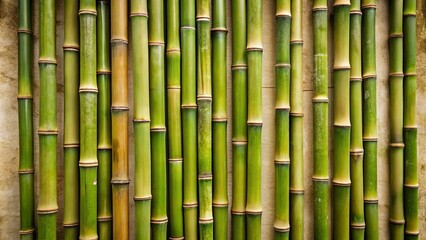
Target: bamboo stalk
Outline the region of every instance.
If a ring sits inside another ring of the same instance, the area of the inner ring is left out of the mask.
[[[364,239],[365,231],[364,208],[363,169],[363,160],[364,154],[362,138],[362,72],[361,49],[361,24],[362,16],[360,0],[352,0],[350,10],[350,67],[350,120],[351,124],[350,143],[350,175],[351,179],[350,202],[350,211],[351,239]]]
[[[403,11],[404,18],[403,23],[403,31],[404,39],[403,43],[404,59],[403,68],[404,72],[403,89],[403,99],[404,103],[403,110],[403,138],[405,146],[404,151],[404,211],[406,223],[405,228],[405,239],[418,239],[419,233],[418,210],[418,193],[417,152],[417,134],[416,111],[416,24],[416,0],[404,0]]]
[[[212,201],[212,113],[212,92],[211,69],[211,41],[210,32],[211,28],[210,23],[210,0],[197,0],[196,8],[197,40],[197,94],[198,116],[198,176],[199,198],[199,239],[213,239],[213,224]]]
[[[232,215],[232,239],[239,240],[246,239],[246,194],[247,187],[246,183],[247,169],[247,71],[246,48],[247,43],[246,38],[246,1],[242,0],[232,1],[232,27],[233,31],[232,40],[232,126],[232,164],[233,168],[232,183],[232,207],[231,211]]]
[[[33,120],[33,101],[32,78],[32,2],[27,0],[22,0],[18,2],[18,16],[19,20],[18,27],[18,99],[19,133],[19,166],[20,214],[20,239],[34,239],[35,224],[34,217],[34,165]]]
[[[364,157],[364,202],[365,222],[366,226],[365,231],[365,238],[368,240],[379,240],[378,221],[378,205],[377,182],[377,125],[376,102],[376,50],[375,46],[376,42],[375,38],[376,30],[375,24],[376,12],[376,0],[362,0],[362,57],[363,81],[362,85],[363,89],[363,114],[363,135]]]
[[[110,10],[108,1],[98,0],[97,3],[97,77],[99,93],[98,94],[98,160],[99,162],[98,171],[98,234],[100,240],[106,239],[107,240],[112,238],[112,226],[111,181],[111,169],[112,159],[111,152],[112,148],[111,131],[111,80],[110,45]]]
[[[152,200],[151,217],[152,239],[167,239],[167,223],[168,219],[167,212],[167,187],[166,164],[167,164],[166,155],[165,94],[165,75],[164,56],[165,52],[164,45],[164,10],[162,1],[150,0],[148,3],[148,12],[150,17],[148,22],[149,66],[150,81],[149,85],[151,123],[150,127],[151,135],[151,154],[152,164],[151,168],[152,172],[151,186],[152,190]]]
[[[181,60],[182,92],[182,125],[183,147],[183,162],[184,172],[183,181],[184,187],[183,192],[184,230],[185,239],[194,240],[198,239],[198,217],[197,210],[198,206],[197,191],[197,120],[196,85],[196,40],[195,17],[195,0],[181,0],[181,12],[180,16],[181,24],[181,45],[182,53]]]
[[[303,47],[302,24],[302,0],[291,0],[291,16],[290,55],[291,70],[290,91],[290,157],[291,161],[290,172],[290,210],[291,234],[291,239],[304,239],[304,173],[303,150],[303,92],[302,88],[303,82]]]
[[[248,80],[247,89],[248,108],[247,115],[247,131],[248,135],[247,156],[247,190],[247,201],[246,205],[247,223],[247,239],[261,239],[261,218],[262,214],[261,197],[261,142],[262,120],[262,55],[263,51],[262,38],[262,0],[249,0],[247,3],[247,73]]]
[[[184,237],[183,220],[183,211],[182,207],[183,203],[182,166],[182,149],[181,114],[180,108],[181,104],[181,57],[179,31],[179,0],[167,0],[167,44],[166,48],[167,68],[167,104],[168,112],[167,116],[168,136],[168,169],[169,177],[168,181],[169,185],[169,216],[170,221],[169,230],[169,237],[175,239],[180,239]]]
[[[39,139],[39,198],[37,211],[38,217],[38,239],[43,239],[56,240],[56,224],[58,208],[57,199],[57,183],[56,164],[57,156],[56,151],[58,130],[57,129],[56,102],[56,53],[55,49],[56,45],[56,1],[52,0],[42,0],[39,4],[39,55],[40,93],[40,108],[39,127],[38,131]]]
[[[127,1],[111,0],[111,31],[112,65],[112,94],[111,98],[112,142],[112,173],[111,177],[112,191],[113,239],[129,239],[129,178],[128,155],[128,113],[129,109],[128,104],[128,86],[127,63],[128,27],[128,8]]]
[[[389,2],[389,54],[389,92],[390,100],[389,104],[390,110],[390,160],[390,205],[389,212],[390,234],[390,239],[404,239],[404,227],[405,223],[403,201],[403,186],[404,180],[403,176],[404,170],[404,154],[403,131],[403,42],[403,0],[393,0]]]
[[[132,34],[132,38],[133,80],[134,116],[133,122],[135,134],[134,133],[135,157],[135,192],[134,196],[135,206],[135,233],[136,239],[150,239],[151,234],[150,227],[150,221],[151,201],[152,197],[151,192],[151,154],[150,131],[149,71],[148,33],[148,12],[146,0],[132,0],[130,12]]]
[[[213,215],[215,220],[214,227],[214,239],[227,239],[228,229],[228,205],[227,182],[227,101],[226,88],[227,84],[226,67],[227,36],[226,21],[226,0],[213,0],[212,5],[212,11],[213,15],[212,24],[212,65],[214,69],[212,73],[213,102],[212,105],[212,120],[213,134],[212,136],[213,144],[212,148],[213,152],[213,172],[214,176],[213,181]]]
[[[333,157],[334,161],[333,192],[333,239],[349,239],[350,186],[351,185],[350,174],[350,133],[351,129],[350,120],[350,108],[349,87],[350,77],[349,40],[350,18],[349,14],[350,4],[349,0],[336,0],[334,3],[334,62],[333,70],[334,88],[334,151]]]
[[[291,16],[291,0],[276,0],[276,23],[277,27],[276,32],[276,63],[275,67],[276,79],[276,90],[275,117],[276,135],[275,158],[275,220],[274,225],[275,235],[275,239],[289,239],[290,228],[289,205],[290,201],[289,197],[290,183],[290,145],[289,141],[290,133],[289,125],[290,115],[290,73],[291,69],[290,62],[290,38]]]
[[[313,110],[313,125],[314,131],[313,135],[314,149],[314,167],[313,171],[314,199],[314,237],[316,240],[329,239],[329,173],[328,134],[329,130],[328,119],[329,102],[328,93],[328,40],[327,36],[328,30],[328,9],[326,0],[315,0],[313,7],[313,15],[314,69],[314,96],[312,100]]]

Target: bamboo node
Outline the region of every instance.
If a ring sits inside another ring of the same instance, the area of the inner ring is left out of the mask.
[[[183,162],[183,158],[170,158],[167,160],[171,163],[179,163]]]
[[[58,135],[58,131],[56,130],[38,130],[38,135]]]
[[[244,216],[246,215],[246,212],[245,211],[231,210],[231,214],[233,215],[237,215]]]
[[[258,121],[247,121],[247,126],[258,127],[262,127],[263,123],[264,122]]]
[[[38,63],[39,64],[52,64],[57,65],[57,61],[55,59],[39,58]]]
[[[290,164],[290,160],[286,160],[288,159],[284,160],[274,160],[274,164],[277,165],[289,165]]]
[[[80,47],[78,45],[68,44],[64,44],[62,48],[63,48],[64,51],[71,51],[78,52],[80,51]]]
[[[364,203],[369,204],[378,204],[379,200],[377,199],[364,199]]]
[[[80,15],[87,14],[96,16],[97,15],[97,11],[96,10],[86,9],[80,9],[78,13]]]
[[[149,196],[141,197],[134,196],[134,201],[148,201],[152,199],[152,195]]]
[[[281,111],[279,110],[284,111],[290,111],[290,107],[288,106],[276,106],[275,109],[277,111]]]
[[[111,182],[111,184],[116,185],[126,185],[130,183],[130,180],[128,179],[112,179]]]
[[[228,202],[224,203],[214,203],[213,201],[212,206],[214,207],[223,208],[227,208],[229,206]]]
[[[291,13],[286,11],[287,12],[279,12],[278,14],[278,11],[275,15],[276,18],[291,18],[292,14],[291,16]]]
[[[327,177],[321,177],[313,176],[312,179],[313,182],[327,182],[327,183],[329,182],[329,178]]]
[[[112,105],[111,108],[112,111],[128,111],[129,109],[129,107],[127,106],[116,106]]]
[[[363,141],[366,142],[377,142],[378,140],[378,138],[376,137],[363,137]]]
[[[352,68],[348,65],[344,66],[344,65],[340,66],[333,66],[333,70],[336,71],[340,71],[349,70]]]
[[[197,16],[196,19],[197,23],[199,21],[206,21],[210,22],[211,19],[210,16]]]
[[[175,90],[173,89],[177,90],[181,90],[181,87],[179,86],[167,86],[167,90]]]
[[[190,30],[196,30],[196,28],[192,26],[181,26],[181,30],[187,29]]]
[[[332,182],[334,186],[349,187],[351,186],[351,182],[350,180],[347,182],[338,182],[334,180]]]
[[[247,210],[246,208],[246,215],[262,215],[262,210]]]
[[[98,166],[98,162],[96,161],[80,161],[79,164],[80,167],[85,168],[95,167]]]
[[[111,39],[110,43],[111,41],[111,44],[117,43],[116,44],[122,43],[123,44],[128,44],[128,40],[124,39]]]
[[[169,240],[182,240],[185,238],[183,237],[169,237]]]
[[[151,224],[166,224],[168,222],[168,218],[164,218],[166,219],[151,219]]]
[[[376,9],[376,4],[363,4],[361,7],[361,9],[370,9],[368,8],[372,9],[370,8]]]
[[[17,31],[18,35],[20,33],[24,33],[32,35],[33,33],[31,29],[30,29],[20,28],[22,29],[18,29]]]
[[[416,17],[416,13],[405,13],[404,12],[403,17]]]
[[[364,150],[362,149],[358,149],[354,150],[350,150],[350,155],[353,156],[359,157],[364,155]]]
[[[79,90],[80,93],[98,93],[98,89],[97,88],[87,87],[80,87]]]
[[[181,107],[181,109],[197,109],[197,105],[195,104],[182,104]]]
[[[210,102],[212,101],[212,97],[207,95],[198,95],[197,97],[197,101],[205,101]]]
[[[396,72],[392,73],[389,73],[389,77],[404,77],[404,73],[402,72]]]
[[[403,34],[401,33],[393,33],[388,36],[389,40],[396,38],[403,38]]]
[[[98,146],[98,148],[96,149],[101,150],[112,150],[112,146]]]
[[[148,18],[148,13],[146,12],[137,12],[135,13],[130,13],[130,17],[144,17]]]
[[[405,144],[403,143],[390,143],[389,146],[391,148],[404,148],[405,146]]]
[[[30,228],[32,229],[19,230],[19,234],[22,235],[31,235],[35,232],[35,228]]]
[[[289,192],[291,193],[289,194],[304,195],[304,191],[305,193],[304,189],[296,189],[290,188]]]
[[[232,71],[237,70],[246,70],[248,66],[246,65],[248,64],[233,64],[232,66],[231,64],[231,69]]]
[[[291,40],[290,43],[290,45],[303,45],[304,41],[301,39],[294,39],[296,40]]]
[[[183,203],[183,208],[197,208],[198,207],[198,203]]]
[[[22,99],[23,100],[27,99],[32,100],[33,98],[33,96],[20,95],[16,98],[19,100]]]
[[[338,7],[342,6],[343,7],[352,5],[350,3],[350,1],[334,1],[333,6],[334,7]]]
[[[407,230],[406,228],[405,233],[407,235],[414,236],[418,236],[419,235],[419,231],[417,230],[413,231],[411,230]]]
[[[247,141],[236,140],[232,140],[232,145],[247,145]]]
[[[350,77],[350,81],[353,82],[362,82],[362,77]]]
[[[417,74],[415,73],[404,73],[404,76],[408,77],[413,76],[417,76]]]
[[[363,75],[362,78],[363,80],[367,80],[371,79],[376,80],[377,76],[374,74],[365,74],[367,75]]]
[[[350,224],[352,229],[365,229],[365,223],[352,223]]]
[[[58,212],[58,208],[56,207],[57,208],[49,209],[37,209],[37,213],[40,215],[46,215],[53,214]]]
[[[112,221],[112,217],[110,216],[104,216],[102,217],[97,217],[98,222],[108,222]]]
[[[63,148],[77,148],[81,145],[78,143],[64,143],[63,146]]]
[[[274,67],[279,68],[291,68],[291,64],[285,63],[279,63],[274,65],[276,66]]]
[[[168,130],[164,127],[153,127],[155,128],[150,128],[150,131],[153,132],[165,132]]]
[[[389,219],[390,224],[399,225],[404,225],[405,224],[405,220],[404,219],[402,220],[397,220],[390,218]]]
[[[313,103],[329,103],[329,99],[327,97],[323,97],[319,96],[321,97],[313,97],[312,100]]]
[[[222,27],[215,27],[217,28],[213,28],[212,27],[211,32],[215,33],[216,32],[221,32],[228,33],[228,30],[226,28]]]
[[[274,226],[274,231],[281,233],[286,233],[290,231],[290,227],[288,226],[289,227],[284,227]]]
[[[199,224],[209,224],[213,223],[213,218],[199,218]]]
[[[359,10],[350,10],[350,15],[362,15],[362,12]]]
[[[198,180],[212,180],[213,178],[212,174],[208,174],[209,173],[205,174],[199,174],[198,176]]]
[[[74,227],[79,226],[79,222],[77,221],[78,222],[70,223],[65,223],[64,221],[63,226],[65,228],[70,228]]]
[[[290,112],[290,116],[293,117],[303,117],[304,115],[304,113]]]
[[[133,122],[136,123],[149,123],[152,121],[149,119],[133,119]]]
[[[320,11],[328,11],[328,9],[325,5],[324,7],[313,7],[312,10],[313,12]]]
[[[36,171],[33,169],[19,169],[18,172],[19,175],[32,174]]]
[[[173,53],[174,52],[181,53],[181,50],[178,48],[170,48],[172,49],[168,49],[167,48],[166,53]]]
[[[227,122],[227,118],[225,117],[213,117],[212,120],[212,122],[221,123],[225,123]]]
[[[99,75],[111,75],[111,71],[109,70],[98,70],[97,73]]]
[[[263,52],[263,48],[261,47],[247,47],[246,50],[248,52],[254,51]]]
[[[417,131],[418,128],[417,125],[408,125],[410,126],[405,126],[402,128],[406,131]]]
[[[417,183],[414,184],[404,183],[403,186],[410,189],[418,189],[419,188],[419,184]]]

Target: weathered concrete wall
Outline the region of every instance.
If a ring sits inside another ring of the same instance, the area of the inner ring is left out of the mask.
[[[12,0],[2,0],[0,4],[0,133],[0,154],[1,158],[0,179],[0,239],[18,239],[19,217],[18,146],[17,90],[17,2]],[[274,120],[275,84],[274,80],[275,50],[275,13],[274,0],[264,0],[264,28],[263,107],[264,121],[262,153],[262,184],[263,226],[262,233],[263,239],[273,239],[274,195]],[[387,1],[379,0],[377,11],[377,28],[378,122],[379,145],[378,170],[380,226],[381,239],[388,239],[388,209],[389,205],[388,174],[388,156],[387,149],[389,136],[388,121],[388,46],[387,42],[388,30],[388,16]],[[303,20],[304,44],[304,106],[305,116],[304,121],[305,191],[305,239],[312,239],[313,228],[312,173],[312,107],[311,103],[312,93],[312,35],[311,0],[304,0]],[[419,128],[418,143],[420,194],[419,218],[421,229],[426,229],[426,189],[424,185],[426,181],[426,150],[421,146],[426,146],[426,103],[421,100],[426,98],[426,82],[422,80],[426,74],[426,2],[418,0],[418,41],[417,69],[418,79],[418,124]],[[60,208],[58,223],[58,230],[62,229],[61,225],[63,214],[63,160],[62,156],[63,120],[63,80],[62,76],[63,62],[62,56],[63,28],[63,8],[62,1],[58,1],[57,30],[58,88],[58,125],[59,129],[58,142],[58,201]],[[35,60],[34,69],[34,126],[37,131],[39,113],[38,100],[39,87],[38,76],[38,68]],[[229,119],[231,119],[230,47],[228,47],[228,80]],[[231,46],[232,37],[230,0],[228,0],[228,46]],[[34,20],[34,45],[38,45],[37,1],[35,3]],[[229,160],[228,169],[230,203],[231,201],[231,181],[232,167]],[[36,172],[38,169],[38,140],[35,134],[35,150]],[[329,34],[329,46],[330,66],[332,66],[332,35]],[[133,211],[134,203],[130,201],[130,223],[134,218]],[[33,59],[38,60],[38,51],[35,47]],[[330,100],[332,100],[332,82],[330,77]],[[229,137],[231,136],[231,121],[229,121]],[[134,145],[130,140],[130,154]],[[133,166],[133,158],[131,153],[130,166]],[[130,138],[133,138],[133,131],[130,127]],[[130,184],[131,194],[133,193],[133,183]],[[133,180],[133,172],[132,167],[130,173]],[[231,147],[229,139],[229,158]],[[129,71],[130,81],[131,88],[131,71]],[[332,29],[330,18],[330,34]],[[36,173],[36,187],[38,185]],[[330,148],[333,140],[330,139]],[[330,110],[330,121],[332,114]],[[426,234],[422,233],[421,238]]]

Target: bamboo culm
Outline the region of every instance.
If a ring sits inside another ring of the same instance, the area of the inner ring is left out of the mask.
[[[350,119],[350,94],[349,90],[350,80],[349,38],[350,20],[350,2],[347,0],[336,0],[334,3],[334,11],[333,15],[334,21],[334,64],[333,69],[334,91],[334,152],[333,157],[334,161],[333,176],[333,238],[336,239],[348,240],[350,226],[349,222],[350,204],[350,187],[351,183],[350,176],[350,134],[351,130]]]
[[[97,5],[97,69],[98,95],[98,163],[98,179],[97,183],[98,187],[98,236],[100,240],[106,239],[107,240],[112,238],[112,214],[111,171],[112,157],[111,153],[112,149],[111,128],[111,80],[110,45],[110,10],[108,1],[98,0]]]
[[[393,0],[389,2],[389,64],[389,106],[390,128],[389,161],[390,177],[389,181],[390,187],[390,203],[389,212],[390,234],[390,239],[395,240],[399,240],[404,239],[404,226],[405,224],[403,200],[404,168],[404,154],[403,131],[403,42],[403,0]]]
[[[134,194],[135,208],[135,239],[141,240],[144,239],[150,239],[151,233],[150,223],[151,217],[150,213],[151,209],[151,161],[150,126],[150,111],[149,88],[149,63],[148,40],[148,12],[146,0],[131,0],[130,14],[132,34],[132,41],[133,45],[132,49],[133,69],[133,91],[134,111],[133,116],[135,155],[135,194]]]
[[[277,28],[276,43],[277,49],[275,70],[276,76],[276,94],[275,113],[276,117],[275,121],[276,131],[275,164],[275,218],[274,226],[275,234],[275,239],[289,239],[290,231],[290,226],[289,207],[290,201],[289,197],[290,185],[290,145],[289,141],[290,125],[290,70],[290,38],[291,16],[291,0],[278,0],[276,3],[276,20]]]
[[[111,46],[112,60],[111,64],[112,68],[111,97],[112,159],[112,172],[111,176],[112,192],[113,239],[129,239],[129,181],[128,136],[128,113],[129,109],[128,98],[128,75],[127,62],[128,40],[128,1],[111,0]]]
[[[246,183],[247,169],[247,83],[246,36],[246,0],[236,0],[232,2],[232,27],[233,31],[232,42],[232,119],[232,163],[233,167],[232,182],[232,206],[231,210],[232,216],[232,239],[239,240],[246,239],[246,203],[247,187]]]
[[[212,65],[214,68],[212,74],[212,94],[213,99],[212,106],[212,125],[213,131],[212,138],[213,144],[212,148],[213,152],[213,176],[213,215],[215,220],[214,225],[214,239],[227,239],[228,229],[228,207],[227,184],[227,103],[226,88],[227,84],[226,77],[226,63],[227,38],[226,19],[226,0],[213,0],[212,5],[212,11],[213,15],[212,24]]]
[[[404,17],[403,24],[403,54],[404,58],[403,69],[404,73],[403,86],[403,138],[405,147],[404,152],[404,202],[405,226],[405,239],[414,240],[418,239],[419,233],[418,210],[418,189],[419,185],[418,181],[417,158],[417,134],[416,111],[416,24],[416,0],[405,0],[403,4],[403,13]]]
[[[58,208],[57,197],[57,176],[56,167],[57,155],[56,151],[58,130],[57,126],[56,105],[57,101],[56,94],[57,85],[56,84],[56,53],[55,49],[56,45],[56,1],[52,0],[44,0],[39,2],[39,55],[40,93],[40,112],[38,133],[39,137],[39,198],[37,210],[38,218],[38,239],[44,239],[55,240],[57,236],[56,231],[56,224]]]
[[[18,26],[18,101],[19,123],[19,179],[20,201],[20,240],[34,239],[35,228],[34,205],[34,163],[33,118],[33,100],[32,75],[32,2],[28,0],[22,0],[18,2],[18,17],[19,21]]]
[[[148,25],[149,63],[149,83],[150,109],[151,123],[150,127],[151,135],[151,157],[152,161],[151,170],[152,207],[151,208],[151,227],[153,239],[167,239],[167,224],[168,220],[167,211],[167,182],[166,169],[167,165],[166,152],[166,137],[165,94],[165,68],[164,23],[164,7],[162,1],[148,0],[148,10],[149,18]]]
[[[185,239],[194,240],[198,239],[198,215],[197,169],[197,113],[196,90],[196,40],[195,17],[195,0],[181,0],[181,12],[180,16],[181,34],[181,74],[182,78],[181,82],[182,86],[182,116],[183,158],[183,168],[184,173],[183,180],[184,187],[183,192],[184,230]]]
[[[329,169],[328,138],[329,134],[328,117],[329,106],[328,89],[328,43],[327,39],[328,25],[328,9],[326,0],[315,0],[313,8],[313,38],[314,46],[313,50],[314,60],[314,87],[314,96],[312,100],[313,110],[313,122],[314,162],[313,176],[314,200],[314,239],[318,240],[329,239],[329,174],[328,167]]]
[[[364,168],[363,174],[364,192],[365,232],[365,238],[368,240],[379,240],[378,217],[378,205],[377,182],[377,135],[376,92],[376,42],[375,38],[376,12],[376,4],[375,0],[362,0],[362,72],[362,79],[363,77],[362,88],[363,99],[362,106],[363,110],[362,114],[363,120],[363,136],[364,158],[363,162]]]
[[[247,199],[246,203],[247,225],[247,239],[252,240],[261,239],[261,218],[262,214],[261,197],[261,147],[262,117],[262,55],[263,51],[262,38],[262,0],[249,0],[247,3],[247,53],[247,105],[250,106],[247,111],[247,134],[248,138],[247,151],[247,183]]]

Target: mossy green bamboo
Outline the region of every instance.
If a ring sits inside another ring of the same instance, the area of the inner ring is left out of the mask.
[[[274,223],[275,239],[289,239],[290,228],[289,207],[290,201],[289,197],[290,181],[290,156],[289,143],[290,131],[289,127],[290,113],[290,40],[291,14],[291,0],[276,0],[276,23],[277,27],[276,32],[276,63],[275,67],[276,79],[275,125],[276,129],[275,164],[275,219]]]
[[[334,161],[333,188],[333,239],[349,240],[350,221],[350,187],[351,183],[350,176],[350,134],[351,130],[350,119],[350,63],[349,52],[350,46],[349,41],[350,17],[350,4],[349,0],[334,0],[334,11],[333,15],[334,21],[334,64],[333,69],[334,91],[334,134],[333,138],[334,144],[334,152],[333,157]]]
[[[57,236],[56,227],[57,214],[58,210],[57,195],[57,174],[56,170],[57,152],[57,137],[58,133],[57,124],[56,105],[57,101],[56,92],[57,88],[56,81],[56,23],[56,1],[52,0],[43,0],[39,2],[39,63],[40,94],[40,110],[38,134],[39,136],[39,197],[37,210],[38,218],[38,239],[45,240],[43,239],[55,240]]]
[[[403,13],[404,17],[403,24],[403,31],[404,39],[403,43],[404,59],[403,68],[404,72],[403,89],[404,112],[403,119],[403,137],[405,146],[404,151],[404,211],[406,223],[405,228],[405,239],[418,239],[419,233],[418,210],[418,188],[417,151],[417,134],[416,111],[416,30],[416,0],[404,0]]]
[[[148,0],[148,10],[149,18],[148,25],[149,63],[149,73],[150,80],[149,87],[151,123],[150,127],[151,135],[151,155],[152,163],[151,167],[152,173],[151,185],[152,191],[151,223],[152,235],[153,239],[167,239],[167,224],[168,220],[167,211],[167,175],[166,168],[167,164],[166,153],[166,129],[165,88],[165,68],[164,23],[164,1]]]
[[[149,84],[149,63],[148,40],[148,11],[147,0],[131,0],[130,14],[132,34],[132,39],[133,89],[134,112],[133,116],[135,155],[135,191],[134,195],[135,207],[135,239],[141,240],[144,239],[150,239],[151,233],[150,223],[151,213],[151,201],[152,197],[151,192],[151,155],[150,132],[150,117]]]
[[[226,21],[226,0],[212,0],[212,11],[213,15],[212,24],[212,63],[213,69],[212,76],[213,100],[212,107],[213,147],[212,145],[213,153],[213,213],[215,221],[214,226],[214,239],[227,239],[228,229],[228,210],[227,177],[227,93],[226,88],[227,84],[226,67],[227,36]]]
[[[181,82],[182,88],[182,116],[183,158],[184,158],[183,165],[184,176],[183,177],[184,190],[183,194],[184,228],[184,234],[186,239],[190,240],[194,240],[198,239],[198,216],[197,211],[198,207],[197,178],[197,120],[196,85],[196,40],[195,17],[195,0],[181,0],[180,10],[181,10],[180,18],[181,32],[181,74],[182,78]]]
[[[34,148],[33,137],[33,100],[32,77],[32,2],[28,0],[22,0],[18,2],[18,80],[18,99],[19,133],[19,171],[20,209],[20,239],[34,239],[35,225],[34,210],[35,206],[34,199]]]
[[[363,127],[364,167],[364,194],[365,230],[365,238],[368,240],[379,240],[378,217],[378,205],[377,182],[377,138],[376,81],[376,41],[375,37],[376,31],[376,0],[362,0],[362,75],[363,81],[362,85],[363,89],[362,105]]]
[[[196,7],[197,46],[197,94],[198,116],[198,178],[199,200],[199,239],[213,239],[213,222],[212,199],[212,100],[211,43],[211,34],[210,36],[211,24],[210,10],[211,0],[197,0]]]
[[[303,147],[303,92],[302,88],[303,84],[303,47],[302,24],[302,0],[291,0],[291,14],[290,53],[291,74],[290,87],[290,174],[290,212],[291,234],[291,239],[304,239],[304,170]]]
[[[112,172],[111,177],[112,193],[113,239],[129,239],[129,170],[128,147],[128,113],[129,109],[128,96],[128,53],[128,1],[112,0],[111,3],[111,49],[112,59],[111,64],[112,68],[111,97],[111,112],[112,144]]]
[[[167,64],[167,118],[168,140],[168,172],[169,176],[168,180],[169,198],[169,237],[180,239],[184,237],[183,220],[183,186],[182,139],[181,116],[181,57],[179,32],[180,28],[179,15],[180,0],[167,0],[167,30],[166,28],[167,36],[166,50]]]
[[[231,210],[232,216],[232,227],[231,231],[232,239],[239,240],[246,239],[246,194],[247,187],[246,183],[247,169],[247,85],[246,35],[246,0],[236,0],[232,2],[232,54],[232,145],[232,164],[233,168],[232,181],[232,206]]]
[[[363,173],[363,156],[364,158],[362,135],[362,69],[361,46],[361,24],[362,16],[360,0],[351,0],[350,15],[350,72],[350,120],[351,124],[350,143],[350,173],[351,181],[350,204],[350,231],[351,239],[357,239],[361,240],[364,239],[365,234],[364,204]]]
[[[329,153],[328,144],[329,130],[328,113],[329,109],[328,86],[328,9],[326,0],[315,0],[313,7],[313,37],[314,73],[314,95],[312,100],[313,110],[313,126],[314,166],[313,171],[314,205],[314,239],[318,240],[329,239],[329,169]]]
[[[403,45],[403,0],[393,0],[389,2],[389,91],[389,101],[390,133],[389,152],[390,180],[389,178],[390,190],[389,223],[390,223],[390,239],[395,240],[404,239],[404,226],[405,224],[403,200],[404,168],[404,154],[403,131]]]
[[[247,133],[248,137],[247,154],[247,183],[247,199],[246,203],[247,225],[247,239],[252,240],[261,239],[261,218],[262,214],[261,195],[261,147],[262,117],[262,56],[263,52],[262,37],[262,29],[263,25],[262,16],[262,0],[249,0],[247,3],[247,53],[247,97],[248,101],[247,122]]]

